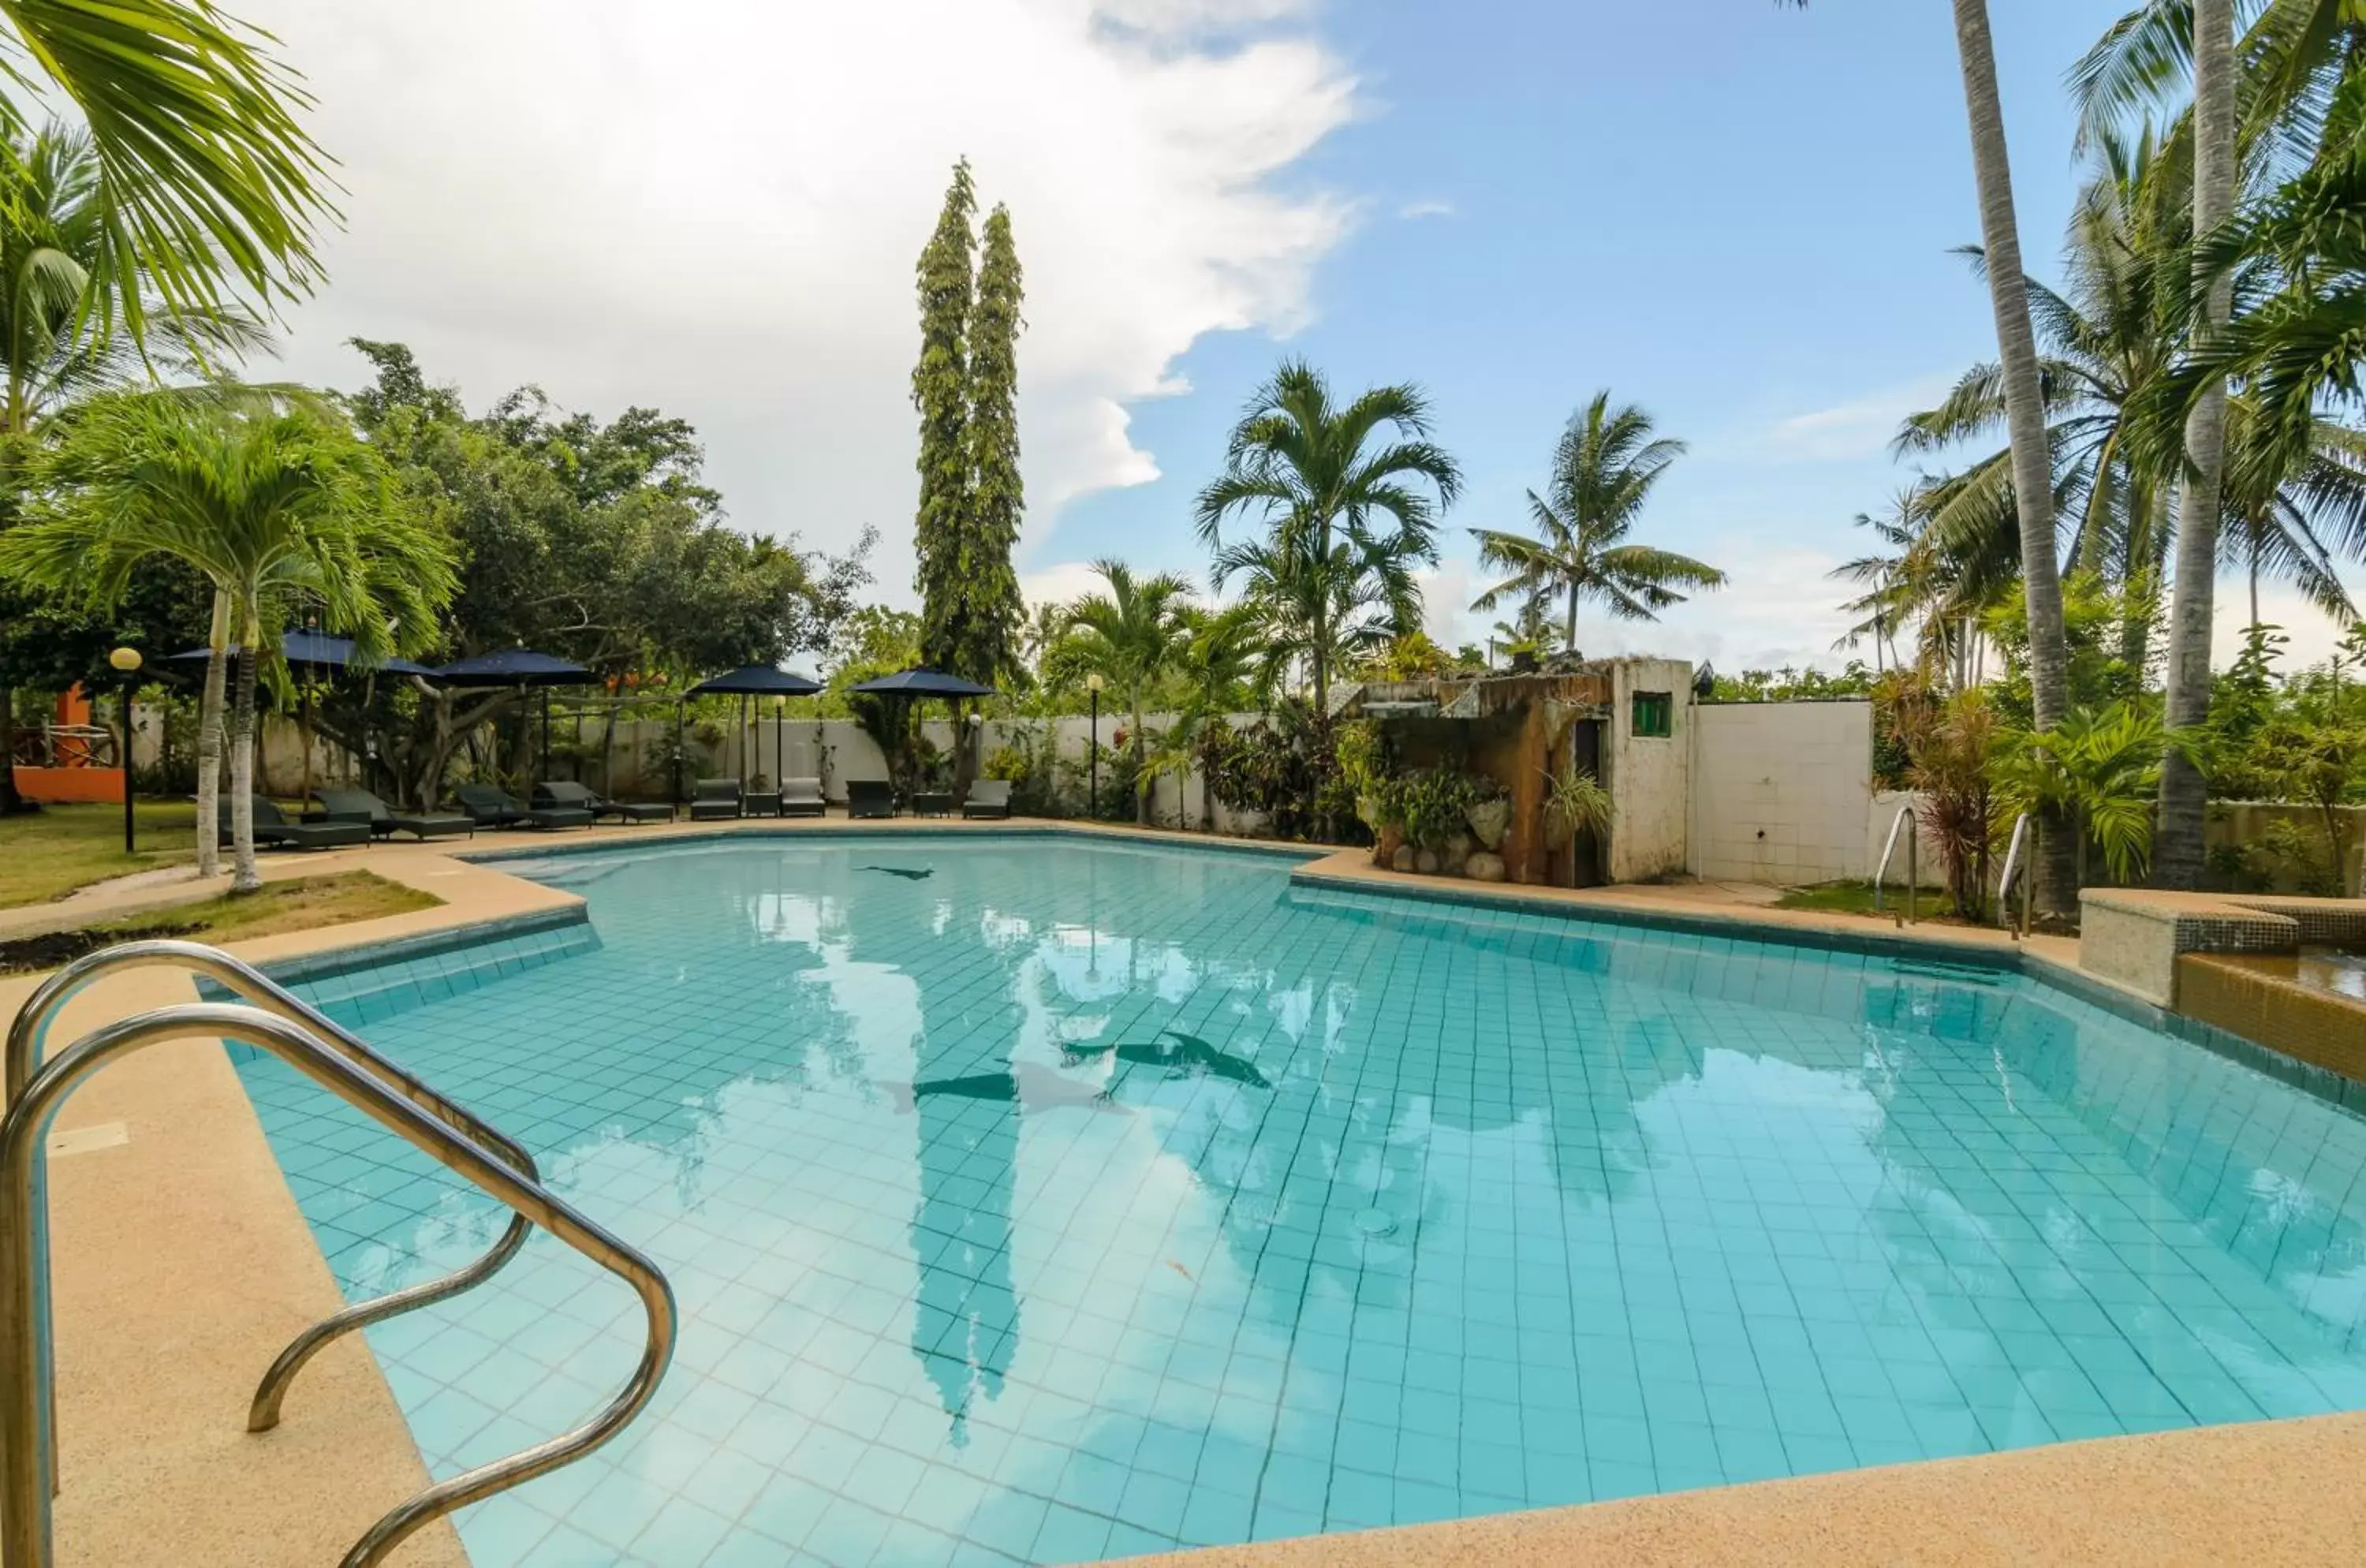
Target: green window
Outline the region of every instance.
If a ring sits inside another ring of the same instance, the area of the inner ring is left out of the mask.
[[[1632,697],[1631,729],[1633,735],[1639,738],[1669,738],[1673,732],[1673,705],[1671,693],[1638,693]]]

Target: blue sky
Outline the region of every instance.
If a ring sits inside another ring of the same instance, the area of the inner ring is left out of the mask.
[[[1850,521],[1909,477],[1884,450],[1898,416],[1995,347],[1986,293],[1952,248],[1978,238],[1951,14],[1942,0],[1820,0],[1808,12],[1778,11],[1764,0],[1692,0],[1658,4],[1464,0],[1443,28],[1437,6],[1379,0],[1329,9],[1320,28],[1366,84],[1370,111],[1324,142],[1292,175],[1350,193],[1361,205],[1355,231],[1315,271],[1308,324],[1282,339],[1256,331],[1207,335],[1179,363],[1191,393],[1134,405],[1134,440],[1157,457],[1160,479],[1078,500],[1039,541],[1031,565],[1114,553],[1188,569],[1200,558],[1188,525],[1191,493],[1218,461],[1229,417],[1280,352],[1305,355],[1345,389],[1414,378],[1432,393],[1440,435],[1464,464],[1469,489],[1453,524],[1518,527],[1562,421],[1599,387],[1641,405],[1694,449],[1664,483],[1645,528],[1654,542],[1705,556],[1741,580],[1725,605],[1672,618],[1673,634],[1629,634],[1637,646],[1679,638],[1725,663],[1825,651],[1814,566],[1856,549]],[[2027,0],[1993,6],[2025,253],[2044,276],[2077,184],[2064,70],[2121,9],[2118,0]],[[1780,595],[1751,583],[1754,567],[1778,566]]]

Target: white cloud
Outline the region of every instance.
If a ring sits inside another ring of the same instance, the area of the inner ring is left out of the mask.
[[[2346,629],[2290,586],[2264,581],[2259,591],[2260,621],[2278,627],[2288,639],[2280,667],[2289,672],[2327,660],[2337,649]],[[2248,581],[2236,575],[2221,578],[2215,596],[2213,622],[2213,663],[2223,670],[2240,653],[2250,615]],[[2352,599],[2364,597],[2355,573],[2348,574]]]
[[[1404,220],[1414,220],[1426,218],[1453,216],[1456,210],[1452,203],[1439,199],[1418,199],[1405,203],[1398,209],[1397,217]]]
[[[352,387],[366,368],[338,343],[349,334],[403,339],[477,406],[529,379],[566,405],[608,415],[635,401],[692,419],[708,441],[711,472],[742,526],[843,544],[869,522],[882,525],[881,590],[902,597],[911,577],[913,272],[955,155],[972,158],[983,202],[1010,204],[1029,289],[1020,389],[1032,534],[1076,495],[1155,478],[1155,459],[1130,441],[1125,402],[1177,389],[1169,366],[1202,333],[1302,321],[1310,268],[1346,231],[1352,206],[1342,197],[1279,194],[1268,182],[1357,112],[1357,81],[1301,25],[1301,0],[907,0],[896,6],[654,8],[624,0],[519,0],[471,9],[463,30],[440,6],[331,6],[254,0],[241,14],[276,32],[319,100],[315,133],[339,160],[347,229],[325,247],[332,285],[293,314],[287,374]]]
[[[1105,593],[1109,588],[1105,579],[1087,562],[1064,562],[1021,574],[1020,583],[1022,598],[1029,606],[1068,604],[1087,593]]]
[[[1760,461],[1808,463],[1844,462],[1884,457],[1906,416],[1939,403],[1952,384],[1948,378],[1932,375],[1829,406],[1779,417],[1767,425],[1718,444],[1720,456]]]

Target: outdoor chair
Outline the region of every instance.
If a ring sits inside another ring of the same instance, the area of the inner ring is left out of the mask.
[[[963,805],[963,814],[965,818],[1008,818],[1010,815],[1011,783],[1008,780],[978,779],[970,784]]]
[[[849,816],[855,818],[891,818],[896,814],[896,803],[892,786],[884,781],[850,780],[847,785]]]
[[[787,777],[781,782],[780,814],[784,817],[824,816],[828,809],[820,778],[816,777]]]
[[[513,828],[529,827],[544,829],[592,826],[593,818],[590,810],[578,807],[528,807],[497,786],[480,784],[458,785],[454,794],[461,808],[480,827]]]
[[[366,821],[324,821],[309,823],[289,820],[275,803],[260,795],[252,797],[254,840],[257,847],[276,847],[307,851],[369,844],[372,837],[371,826]],[[229,849],[233,844],[232,801],[226,797],[218,800],[219,846]]]
[[[364,822],[377,838],[388,838],[399,831],[407,831],[421,840],[463,834],[472,836],[477,823],[465,813],[407,814],[395,812],[376,794],[359,787],[316,790],[314,797],[321,806],[321,820],[330,822]]]
[[[911,807],[915,816],[943,817],[952,815],[954,808],[954,797],[949,790],[918,790],[911,795]]]
[[[738,780],[732,778],[697,780],[691,806],[691,819],[694,821],[736,818],[742,815],[742,792]]]
[[[536,785],[532,798],[535,809],[579,809],[591,811],[593,820],[611,817],[622,824],[673,820],[675,808],[670,804],[633,803],[606,799],[579,782],[546,782]]]

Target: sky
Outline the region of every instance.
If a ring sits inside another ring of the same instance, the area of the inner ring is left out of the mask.
[[[1308,358],[1346,396],[1376,382],[1417,381],[1467,479],[1425,592],[1430,631],[1449,646],[1487,636],[1470,526],[1521,527],[1562,423],[1602,388],[1690,446],[1660,488],[1635,536],[1725,568],[1732,584],[1643,626],[1581,620],[1586,652],[1657,651],[1734,669],[1840,661],[1837,564],[1866,547],[1853,522],[1913,478],[1887,450],[1898,420],[1995,348],[1986,291],[1953,250],[1979,237],[1950,9],[1942,0],[882,0],[865,6],[548,0],[369,6],[244,0],[239,12],[275,32],[318,101],[310,123],[338,164],[344,225],[323,246],[330,283],[287,315],[281,374],[349,389],[366,376],[350,336],[402,340],[476,408],[531,381],[564,407],[606,416],[642,403],[693,421],[736,525],[836,550],[876,525],[877,597],[912,604],[914,268],[956,156],[970,157],[983,202],[1008,204],[1028,282],[1020,413],[1030,512],[1018,565],[1030,598],[1072,596],[1100,556],[1205,577],[1190,512],[1245,398],[1284,355]],[[2127,0],[1994,0],[1991,6],[2025,254],[2048,276],[2078,179],[2064,72]],[[2265,607],[2309,657],[2333,641],[2324,618],[2271,588]],[[2222,634],[2242,590],[2220,590]]]

